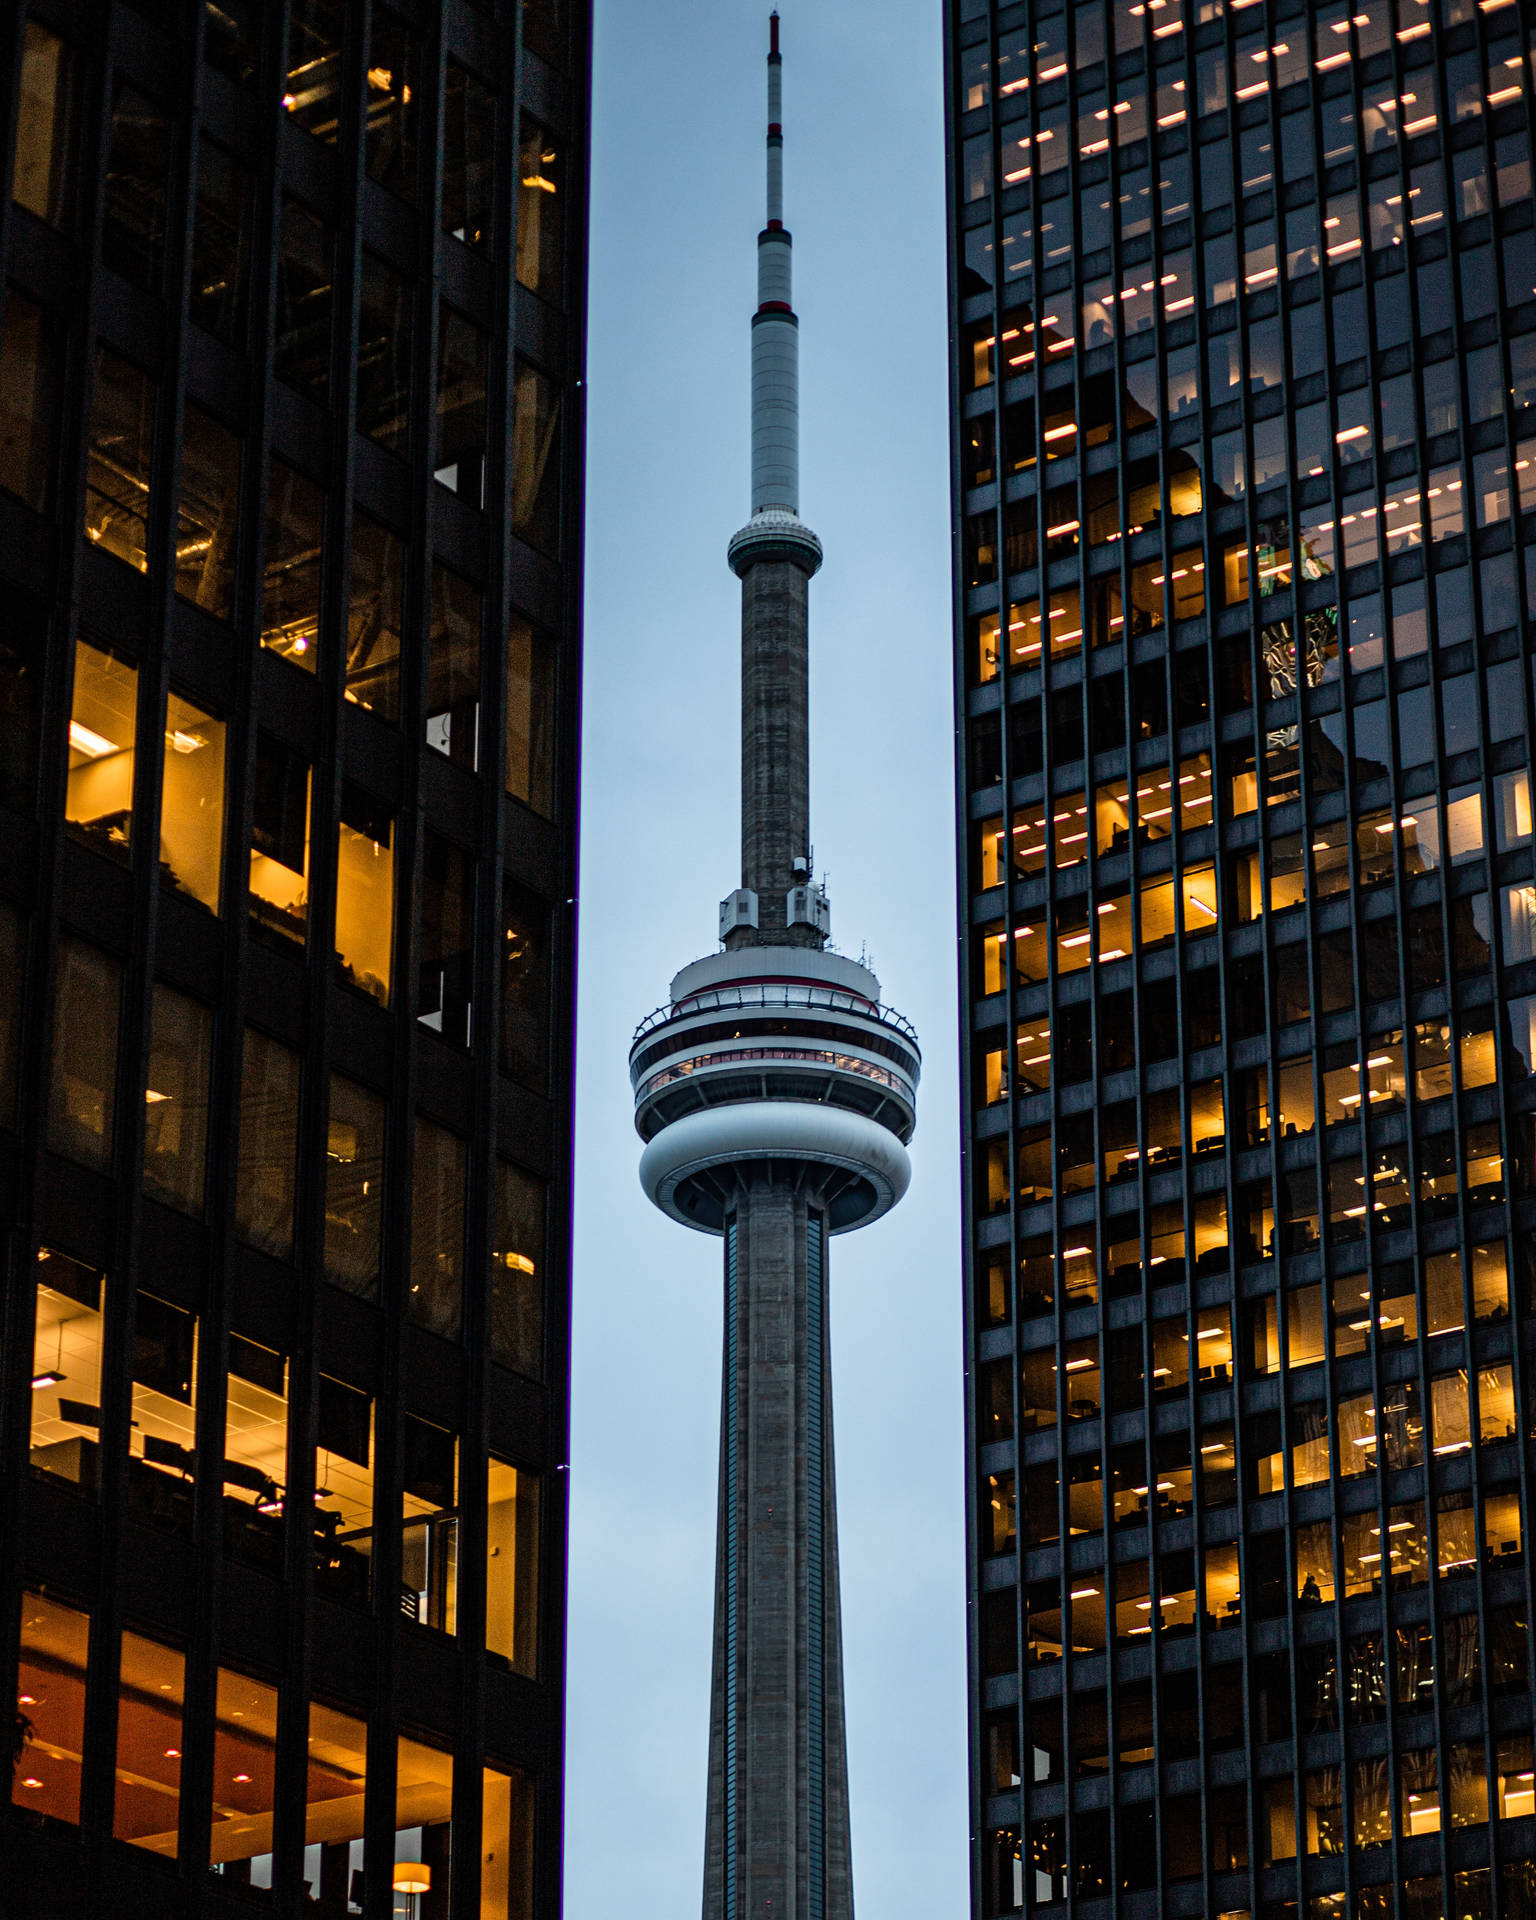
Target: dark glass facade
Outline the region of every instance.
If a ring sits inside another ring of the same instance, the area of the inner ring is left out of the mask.
[[[581,0],[39,2],[7,16],[0,251],[0,1215],[5,1300],[0,1395],[0,1664],[17,1700],[17,1749],[0,1816],[7,1914],[301,1914],[533,1920],[559,1905],[575,834],[589,15]]]
[[[1530,1578],[1536,962],[1530,655],[1536,597],[1536,267],[1529,112],[1536,11],[1513,0],[1140,0],[1018,5],[952,0],[947,24],[966,1118],[974,1886],[979,1915],[1526,1916],[1536,1911]]]

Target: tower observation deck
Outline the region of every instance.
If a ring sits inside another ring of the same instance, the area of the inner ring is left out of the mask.
[[[703,1920],[853,1920],[827,1311],[829,1237],[875,1221],[903,1197],[921,1061],[915,1029],[883,1004],[870,968],[828,950],[829,904],[813,875],[809,828],[808,587],[823,558],[820,542],[798,515],[798,322],[792,306],[791,237],[783,225],[781,69],[778,14],[773,14],[768,62],[767,221],[758,238],[758,305],[752,321],[752,515],[730,541],[727,556],[742,585],[742,875],[720,907],[720,951],[686,965],[672,981],[669,1002],[640,1024],[629,1052],[644,1189],[655,1204],[681,1224],[723,1237],[725,1300],[719,1511]]]

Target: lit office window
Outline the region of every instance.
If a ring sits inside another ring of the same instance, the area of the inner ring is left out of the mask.
[[[353,783],[343,783],[338,830],[335,947],[340,978],[387,1007],[390,999],[394,918],[394,822],[388,810]]]
[[[118,1686],[113,1825],[113,1837],[173,1861],[177,1857],[183,1741],[182,1718],[185,1701],[185,1659],[181,1651],[127,1629],[122,1633]]]
[[[457,1582],[459,1541],[458,1490],[458,1436],[434,1423],[406,1413],[404,1417],[404,1471],[402,1500],[401,1611],[407,1617],[451,1635],[457,1631]]]
[[[159,870],[162,882],[217,914],[220,910],[224,844],[226,725],[172,691],[167,698],[164,756],[162,770]]]
[[[91,1494],[98,1488],[101,1438],[101,1375],[104,1334],[104,1274],[49,1247],[38,1251],[30,1421],[30,1464],[34,1472]]]
[[[537,1664],[539,1577],[539,1477],[492,1456],[488,1462],[486,1501],[486,1648],[518,1673],[534,1678]]]
[[[133,816],[138,669],[119,655],[81,639],[76,642],[68,752],[65,816],[73,833],[98,851],[125,863],[129,852]]]
[[[33,1814],[78,1827],[80,1819],[87,1663],[90,1633],[90,1615],[52,1598],[24,1589],[21,1599],[20,1657],[17,1678],[17,1732],[21,1743],[10,1785],[12,1804]]]
[[[243,1885],[265,1889],[272,1886],[273,1817],[276,1798],[277,1687],[222,1665],[217,1672],[211,1788],[213,1810],[209,1839],[209,1861],[214,1874]]]

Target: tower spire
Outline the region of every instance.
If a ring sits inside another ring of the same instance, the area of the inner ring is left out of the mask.
[[[799,517],[798,322],[792,303],[792,238],[783,221],[782,63],[777,13],[772,14],[767,62],[766,224],[758,236],[758,302],[751,325],[751,517],[729,542],[728,561],[742,581],[742,872],[740,885],[721,905],[721,935],[728,945],[823,946],[829,931],[828,903],[812,877],[809,826],[808,700],[808,583],[823,561],[820,541]]]
[[[798,514],[798,322],[792,305],[792,239],[783,222],[782,58],[779,49],[779,26],[776,12],[770,19],[770,49],[767,59],[766,222],[758,240],[758,303],[752,330],[752,513],[775,509]]]

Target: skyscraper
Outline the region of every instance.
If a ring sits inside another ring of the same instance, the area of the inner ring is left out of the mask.
[[[16,1682],[18,1758],[6,1785],[1,1906],[19,1914],[551,1915],[559,1904],[570,1109],[588,31],[586,7],[557,0],[440,5],[42,0],[7,26],[0,336],[0,1191],[6,1307],[0,1417],[0,1664]]]
[[[966,1120],[974,1858],[979,1913],[1524,1916],[1536,1910],[1531,1667],[1532,1108],[1536,1108],[1530,662],[1536,342],[1528,8],[1474,0],[1160,0],[1011,5],[955,0],[948,23]]]
[[[645,1192],[677,1222],[723,1238],[725,1299],[719,1517],[703,1913],[706,1920],[852,1920],[852,1894],[827,1312],[829,1239],[885,1214],[905,1192],[921,1055],[911,1025],[880,1004],[880,985],[868,968],[828,949],[829,903],[814,875],[809,829],[808,588],[823,549],[798,514],[798,324],[792,307],[791,238],[782,221],[781,62],[774,14],[768,59],[767,222],[758,239],[758,306],[752,321],[752,516],[729,542],[728,561],[742,581],[742,876],[720,907],[721,951],[691,963],[672,980],[669,1002],[639,1026],[629,1055]]]

